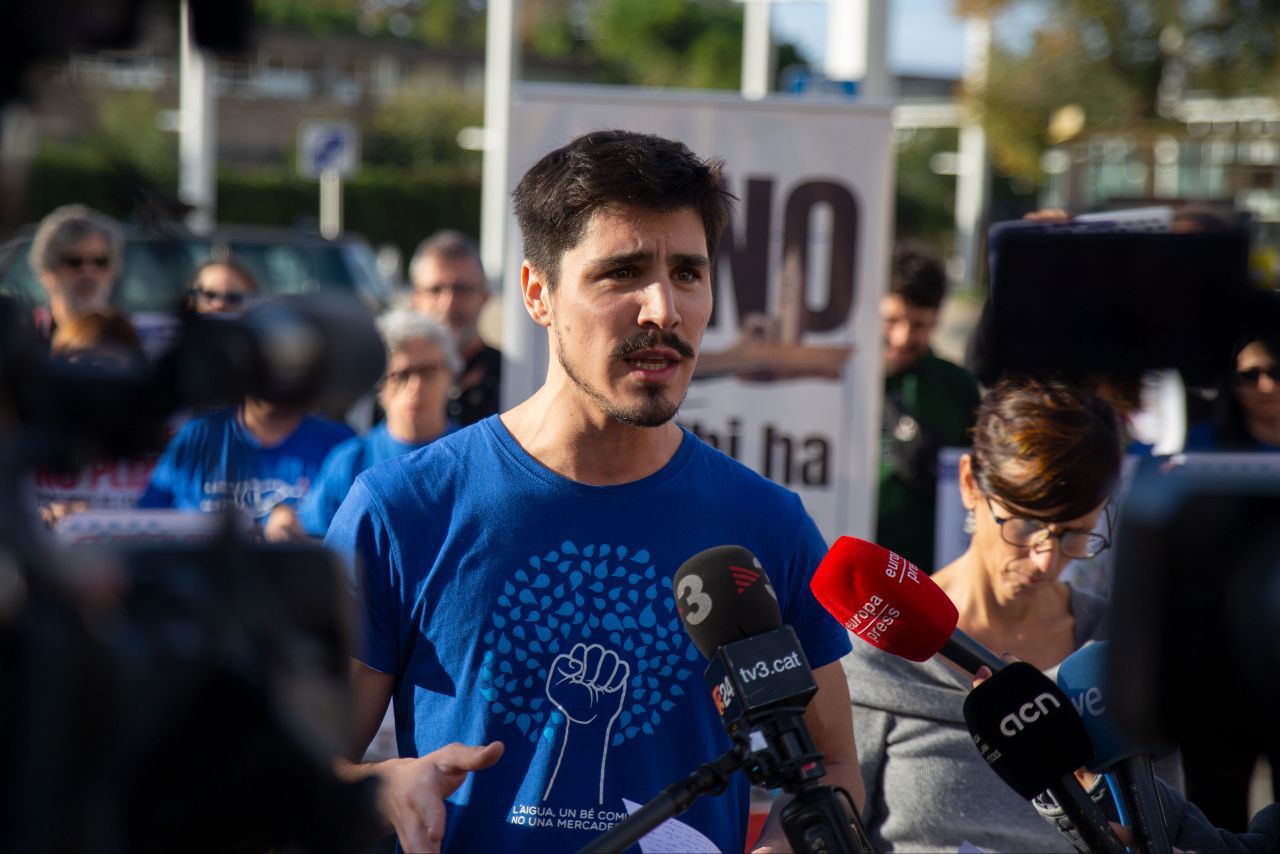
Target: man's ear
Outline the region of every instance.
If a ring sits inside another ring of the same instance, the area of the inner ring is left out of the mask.
[[[547,328],[551,327],[552,310],[548,300],[550,296],[550,287],[547,279],[543,273],[532,266],[526,259],[521,266],[521,288],[524,305],[531,318],[537,323]]]

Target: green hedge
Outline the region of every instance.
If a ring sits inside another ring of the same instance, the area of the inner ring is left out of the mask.
[[[363,235],[373,244],[393,243],[407,255],[423,237],[441,228],[455,228],[474,236],[480,232],[480,185],[474,177],[416,176],[383,169],[367,170],[344,185],[344,212],[346,229]],[[21,208],[24,221],[34,223],[56,206],[78,201],[125,220],[144,221],[167,217],[174,201],[177,179],[145,174],[129,164],[113,163],[72,151],[44,151],[33,160]],[[252,172],[221,172],[218,177],[218,220],[222,224],[295,226],[314,225],[318,217],[319,185],[283,169]]]

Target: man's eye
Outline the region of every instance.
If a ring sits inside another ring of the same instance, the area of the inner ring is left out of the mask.
[[[701,276],[698,271],[690,269],[676,271],[674,277],[676,281],[684,283],[694,283],[700,280]]]
[[[606,274],[606,278],[623,281],[631,280],[635,275],[634,269],[629,267],[624,267],[613,270]]]

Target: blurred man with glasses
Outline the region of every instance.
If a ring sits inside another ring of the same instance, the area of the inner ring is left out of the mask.
[[[450,418],[465,426],[498,412],[502,353],[484,342],[478,331],[479,316],[488,298],[485,274],[475,242],[459,232],[447,230],[436,233],[422,242],[415,252],[410,266],[413,308],[442,323],[451,332],[463,365],[450,392],[447,412]]]
[[[30,251],[30,264],[48,299],[48,308],[36,311],[36,325],[50,339],[55,329],[88,312],[109,308],[114,283],[120,271],[123,249],[123,234],[118,222],[83,205],[67,205],[55,209],[42,220],[36,232]]]

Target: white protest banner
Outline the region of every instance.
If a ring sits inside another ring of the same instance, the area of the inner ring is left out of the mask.
[[[67,546],[79,546],[99,544],[182,543],[206,543],[215,539],[225,531],[227,524],[223,515],[169,510],[139,510],[115,511],[101,510],[73,514],[61,520],[54,531],[57,542]],[[236,528],[241,531],[248,531],[248,522],[237,515]]]
[[[890,108],[846,101],[744,100],[735,95],[694,92],[656,92],[623,88],[522,84],[513,97],[509,163],[510,190],[532,163],[580,133],[618,127],[680,140],[701,156],[725,159],[727,188],[739,199],[734,219],[721,240],[715,278],[715,309],[700,352],[698,370],[677,420],[705,439],[762,474],[798,492],[828,541],[842,534],[870,537],[873,527],[883,370],[878,305],[885,286],[892,221],[893,159]],[[518,226],[511,221],[502,278],[504,334],[503,402],[508,407],[526,398],[544,381],[547,362],[546,333],[528,318],[521,303],[517,274],[523,254]]]

